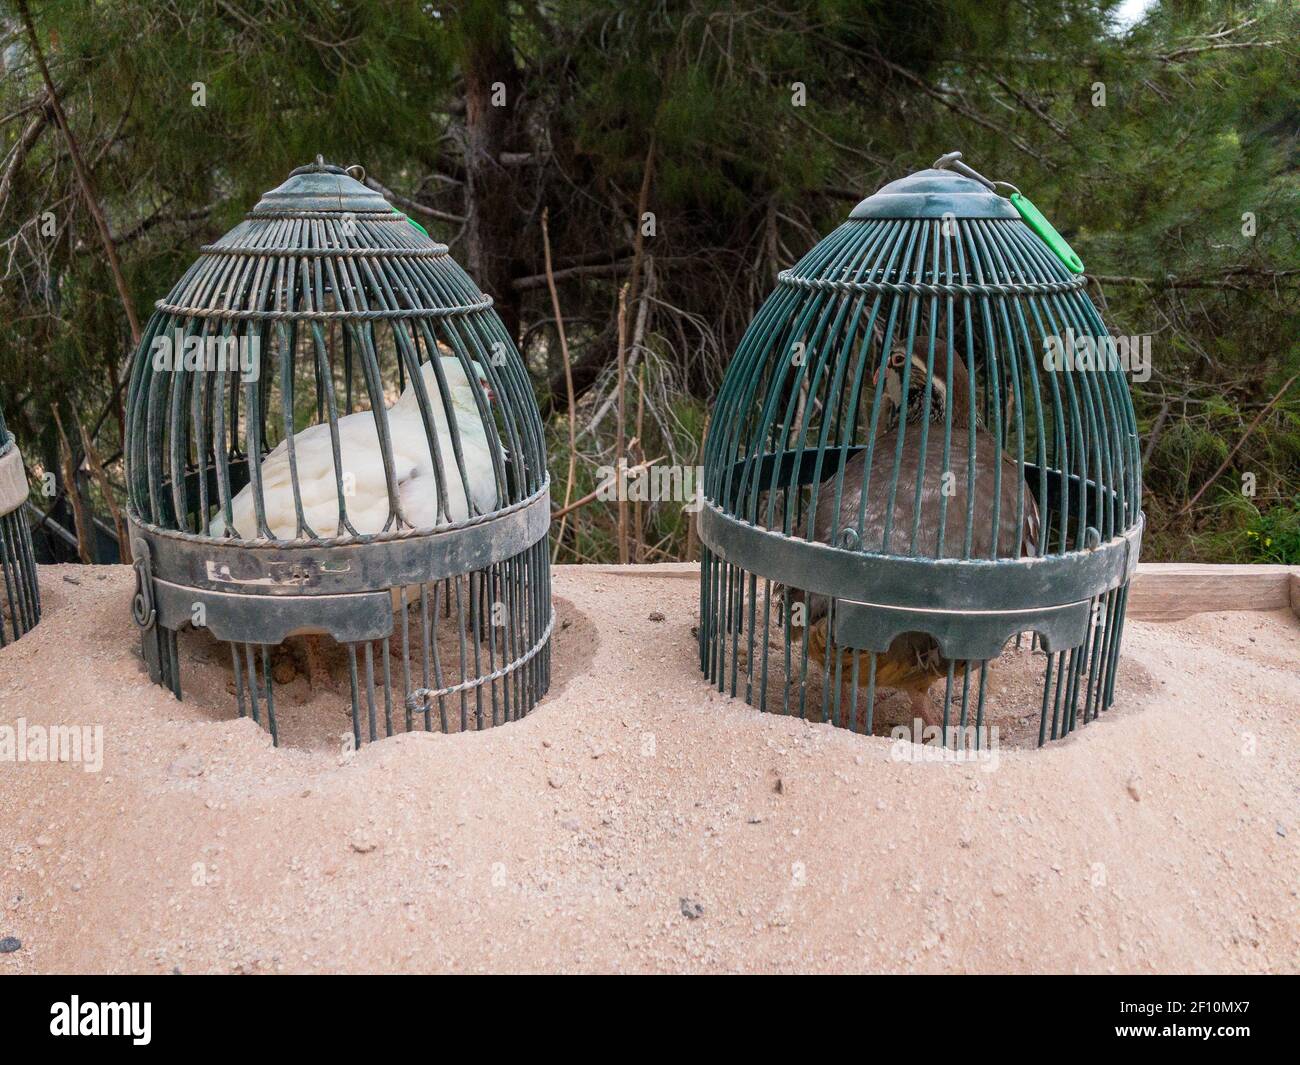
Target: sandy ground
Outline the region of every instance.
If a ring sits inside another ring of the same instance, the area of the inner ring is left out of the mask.
[[[222,702],[176,701],[143,679],[130,617],[128,568],[42,567],[45,618],[35,632],[0,652],[0,725],[103,724],[103,771],[58,762],[0,762],[0,934],[22,944],[0,957],[0,973],[56,971],[237,972],[316,971],[1300,971],[1300,623],[1287,612],[1200,616],[1172,625],[1128,623],[1120,707],[1045,750],[1001,750],[995,763],[914,762],[892,756],[915,748],[758,711],[709,689],[696,667],[697,585],[688,579],[558,570],[554,691],[526,720],[476,734],[405,734],[349,753],[322,741],[273,749],[266,733]]]

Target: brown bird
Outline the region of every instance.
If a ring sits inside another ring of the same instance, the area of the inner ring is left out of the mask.
[[[814,539],[829,544],[846,529],[861,531],[861,550],[926,557],[964,557],[972,454],[970,434],[972,405],[968,370],[955,353],[949,387],[947,344],[941,335],[935,344],[933,380],[927,394],[926,344],[909,356],[905,346],[894,346],[884,366],[884,417],[875,441],[862,526],[858,526],[866,465],[865,449],[846,462],[838,521],[834,512],[836,483],[833,477],[822,484],[816,499]],[[1023,491],[1023,514],[1018,517],[1017,497],[1021,482],[1015,460],[1004,454],[975,413],[974,504],[968,557],[989,559],[1036,554],[1039,534],[1039,513],[1027,484]],[[940,713],[931,711],[927,693],[936,680],[947,677],[949,663],[932,637],[921,633],[905,633],[895,638],[887,651],[877,656],[875,680],[878,687],[905,691],[911,696],[913,713],[929,724],[939,724]],[[828,637],[827,597],[809,595],[805,625],[808,657],[824,670]],[[995,551],[993,512],[995,469],[1002,463]],[[853,650],[840,649],[842,683],[851,677]],[[868,681],[871,652],[857,652],[860,684]],[[904,436],[891,512],[889,491],[901,431]],[[946,471],[943,459],[944,422],[951,406],[951,438]],[[918,479],[923,477],[916,544],[912,544]],[[947,487],[943,544],[939,543],[940,506]],[[921,451],[921,428],[929,421],[927,447]],[[954,676],[964,674],[965,662],[956,662]],[[904,369],[909,369],[904,400]],[[900,427],[899,410],[907,413]],[[885,541],[886,517],[891,528]]]

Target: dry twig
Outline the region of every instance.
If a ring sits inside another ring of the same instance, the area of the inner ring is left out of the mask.
[[[572,368],[564,325],[553,270],[548,225],[549,210],[544,208],[541,220],[546,275],[562,356],[568,399],[568,422],[569,462],[565,493],[565,505],[559,513],[564,516],[568,512],[576,475],[576,404]],[[563,520],[556,536],[552,562],[557,559],[564,534],[565,526]],[[575,517],[575,541],[577,534],[577,521]]]

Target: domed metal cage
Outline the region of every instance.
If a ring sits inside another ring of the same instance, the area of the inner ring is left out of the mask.
[[[966,176],[944,169],[925,170],[885,186],[779,278],[728,366],[705,449],[699,649],[702,669],[712,682],[760,707],[873,732],[878,705],[910,695],[910,721],[951,730],[1018,725],[1027,744],[1062,737],[1112,704],[1128,582],[1137,562],[1142,525],[1140,459],[1134,414],[1121,359],[1086,292],[1081,262],[1068,267],[988,180],[961,164]],[[1008,674],[995,686],[990,664],[1005,653]]]
[[[23,512],[28,496],[28,485],[23,460],[13,435],[7,429],[2,408],[0,408],[0,575],[3,579],[0,600],[0,647],[18,639],[33,628],[40,619],[41,607],[37,571],[29,526]]]
[[[343,169],[317,160],[265,195],[241,224],[202,253],[154,313],[135,356],[129,386],[125,447],[133,560],[138,573],[135,612],[151,677],[182,696],[178,631],[200,627],[227,644],[237,710],[267,724],[277,743],[276,684],[305,656],[309,683],[350,687],[352,736],[357,743],[410,729],[475,730],[524,716],[548,689],[552,614],[548,557],[549,487],[541,422],[527,372],[489,299],[423,230]]]

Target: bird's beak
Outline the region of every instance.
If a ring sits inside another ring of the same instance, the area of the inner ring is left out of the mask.
[[[487,381],[480,381],[486,398],[489,403],[495,403],[496,399],[496,394]]]

